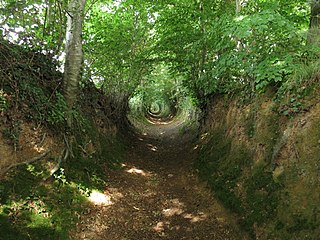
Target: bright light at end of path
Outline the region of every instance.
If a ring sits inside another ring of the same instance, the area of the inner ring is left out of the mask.
[[[107,206],[111,205],[114,203],[111,201],[111,197],[95,190],[93,190],[90,195],[88,199],[88,200],[96,205]]]

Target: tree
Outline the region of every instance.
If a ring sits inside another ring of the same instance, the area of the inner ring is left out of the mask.
[[[72,0],[69,4],[66,37],[66,49],[65,47],[66,56],[64,68],[64,80],[63,78],[64,94],[68,108],[67,111],[67,120],[69,128],[72,124],[72,109],[76,100],[78,91],[79,82],[81,74],[81,68],[83,61],[82,36],[82,30],[84,18],[84,12],[85,8],[86,0]]]

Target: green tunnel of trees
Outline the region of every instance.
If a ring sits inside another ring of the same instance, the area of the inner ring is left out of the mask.
[[[51,56],[54,59],[58,59],[64,72],[64,95],[71,110],[77,99],[77,89],[89,81],[122,104],[132,98],[140,98],[147,107],[159,101],[171,101],[177,105],[187,96],[200,106],[205,103],[208,96],[219,93],[226,94],[242,94],[246,96],[252,96],[264,91],[271,86],[281,93],[298,89],[308,81],[308,77],[318,64],[319,2],[315,1],[238,0],[234,1],[206,0],[174,0],[170,1],[120,0],[116,1],[102,0],[73,1],[69,0],[29,0],[23,1],[1,0],[0,5],[0,36],[4,39]]]
[[[271,90],[277,101],[283,96],[294,95],[288,108],[278,111],[288,116],[299,108],[297,98],[305,96],[319,83],[320,55],[320,4],[318,0],[122,0],[0,0],[0,58],[2,66],[15,65],[10,74],[17,69],[16,75],[11,79],[9,74],[0,75],[0,110],[8,108],[6,103],[14,97],[5,91],[16,93],[21,101],[39,98],[38,104],[34,104],[41,123],[46,122],[60,133],[64,144],[63,156],[68,157],[69,139],[72,147],[72,125],[76,125],[73,117],[83,120],[77,110],[84,106],[96,114],[101,113],[102,109],[94,109],[99,104],[104,104],[111,109],[101,121],[108,123],[108,116],[119,115],[114,122],[120,125],[132,116],[138,120],[147,118],[167,121],[177,115],[189,120],[199,112],[205,117],[207,106],[214,95],[235,96],[242,100],[257,100],[260,94]],[[115,157],[109,157],[115,162],[119,162],[121,149],[116,148],[114,141],[101,136],[88,124],[83,124],[79,121],[79,139],[101,142],[101,157],[98,153],[92,159],[70,158],[73,165],[68,169],[71,176],[66,176],[62,167],[55,180],[60,185],[52,187],[51,195],[63,193],[62,189],[67,180],[72,184],[72,178],[96,181],[95,188],[103,188],[106,182],[105,178],[93,179],[97,175],[105,177],[99,161],[104,161],[108,151],[115,151]],[[211,141],[218,148],[211,156],[219,158],[231,149],[230,141],[219,131],[221,141]],[[25,183],[27,178],[21,173],[9,183],[0,187],[0,194],[5,193],[4,189],[9,189],[15,197],[16,182]],[[108,98],[105,102],[95,98],[95,105],[82,103],[94,98],[83,98],[89,88]],[[256,212],[250,212],[251,220],[246,221],[252,230],[256,216],[259,220],[268,215],[261,215],[255,201],[248,202]],[[19,118],[6,130],[12,138],[14,147],[16,147]],[[261,171],[251,176],[247,182],[256,184],[252,179],[259,175],[262,185],[272,179],[271,174]],[[59,209],[55,215],[68,220],[61,223],[61,232],[67,233],[72,212],[62,215]],[[24,76],[24,72],[47,83],[50,88],[42,89]],[[262,207],[269,207],[256,191],[258,183],[246,192],[257,198]],[[5,59],[14,55],[14,51],[26,53],[31,59]],[[299,218],[292,231],[301,226],[307,229],[316,228],[316,224],[308,226]],[[226,181],[216,167],[218,179],[215,183],[219,188]],[[87,194],[92,187],[79,183],[74,186]],[[31,187],[21,187],[23,194],[29,198]],[[8,223],[6,227],[11,228],[5,212],[0,215],[0,220]],[[240,175],[241,168],[237,167],[225,172]],[[47,197],[48,191],[43,188],[38,195]],[[70,192],[60,198],[74,199]],[[54,98],[54,108],[49,108],[48,102]],[[0,202],[10,202],[7,193]],[[36,57],[38,65],[27,65]],[[29,120],[36,121],[34,114],[28,114]],[[59,196],[55,205],[62,209]],[[206,161],[209,157],[205,150],[202,157]],[[17,238],[13,230],[13,239],[24,239],[26,235]],[[253,122],[255,117],[251,114],[248,121]],[[79,204],[83,199],[83,195],[79,194]],[[252,134],[251,124],[247,133]],[[227,192],[227,198],[235,194]],[[243,151],[244,158],[250,155]],[[276,140],[268,134],[266,138]],[[270,125],[277,121],[272,119]],[[22,110],[25,104],[21,102]],[[271,187],[278,187],[272,183]]]

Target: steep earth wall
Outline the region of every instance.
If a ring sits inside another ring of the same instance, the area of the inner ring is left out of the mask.
[[[208,114],[204,121],[201,135],[200,154],[196,165],[202,178],[207,181],[213,192],[227,208],[238,214],[241,225],[249,232],[253,239],[318,239],[320,232],[320,123],[320,111],[319,94],[315,93],[297,104],[295,98],[289,99],[288,104],[273,100],[272,94],[257,97],[250,103],[241,103],[241,98],[231,99],[221,96],[213,98],[207,110]]]
[[[97,89],[91,81],[84,82],[78,94],[77,105],[73,112],[74,124],[72,129],[67,128],[65,116],[66,104],[62,95],[62,73],[58,71],[58,63],[52,60],[52,56],[42,54],[8,42],[0,39],[0,166],[0,178],[9,170],[20,165],[44,158],[45,166],[49,169],[53,167],[66,149],[72,147],[67,145],[74,145],[72,150],[87,157],[93,154],[100,155],[106,154],[105,144],[117,135],[119,126],[124,118],[126,105],[120,106],[121,98],[114,96],[106,96],[102,91]],[[66,138],[72,137],[70,143],[66,144]]]

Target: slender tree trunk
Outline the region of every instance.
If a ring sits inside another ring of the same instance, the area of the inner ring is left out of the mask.
[[[206,21],[204,5],[203,1],[200,1],[199,9],[200,11],[200,21],[201,35],[203,36],[203,40],[204,39],[206,39],[206,35],[207,33],[206,28],[206,24],[205,19]],[[205,67],[207,56],[207,42],[208,41],[204,40],[205,41],[203,44],[201,52],[201,59],[199,73],[199,77],[203,74],[204,74]]]
[[[238,14],[242,11],[244,7],[248,5],[249,1],[250,0],[236,0],[236,14]]]
[[[307,38],[308,44],[319,46],[320,46],[320,2],[317,0],[312,0],[310,5],[311,9],[310,24],[309,26],[308,39]]]
[[[46,36],[49,32],[50,34],[50,28],[51,12],[51,5],[50,1],[46,0],[46,5],[47,5],[46,9],[44,22],[43,27],[43,36]]]
[[[72,109],[74,105],[77,98],[78,92],[79,81],[81,76],[81,69],[83,61],[82,36],[82,30],[84,18],[84,12],[86,0],[71,0],[69,6],[67,19],[66,42],[66,56],[64,68],[64,77],[63,81],[64,93],[68,108],[66,114],[68,126],[71,127],[72,123]]]
[[[236,14],[239,14],[241,12],[242,6],[242,1],[240,0],[236,0]]]

